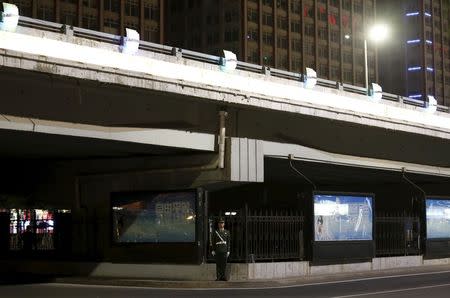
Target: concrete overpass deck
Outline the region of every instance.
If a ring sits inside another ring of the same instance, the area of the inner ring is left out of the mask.
[[[210,134],[216,134],[218,126],[217,115],[218,110],[228,110],[227,133],[230,137],[255,139],[272,142],[298,145],[336,154],[395,161],[441,167],[449,167],[450,137],[450,114],[441,112],[426,113],[423,108],[390,101],[373,102],[369,97],[340,90],[317,86],[311,90],[303,88],[303,82],[238,70],[231,72],[224,72],[216,65],[140,49],[136,56],[120,53],[118,45],[73,35],[52,31],[19,26],[16,33],[0,32],[0,78],[2,82],[2,97],[6,99],[0,102],[0,111],[5,114],[21,117],[84,124],[105,127],[137,127],[141,129],[156,128]],[[125,134],[116,132],[114,137],[126,142]],[[195,146],[187,143],[186,147]]]

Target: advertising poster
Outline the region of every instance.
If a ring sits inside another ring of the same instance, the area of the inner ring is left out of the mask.
[[[160,193],[140,193],[114,194],[112,199],[113,237],[115,242],[124,243],[148,243],[171,242],[195,242],[195,212],[196,192],[162,192]]]
[[[426,200],[426,211],[427,237],[428,239],[445,238],[450,238],[450,200],[430,198]]]
[[[363,240],[372,240],[373,214],[372,204],[373,198],[369,196],[341,195],[328,195],[316,194],[314,197],[314,241],[340,241]]]

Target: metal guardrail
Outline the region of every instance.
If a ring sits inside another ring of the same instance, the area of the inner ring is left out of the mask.
[[[115,35],[93,30],[70,26],[52,22],[20,16],[19,21],[19,26],[34,28],[47,31],[58,32],[109,43],[119,45],[123,37]],[[222,61],[221,57],[175,47],[144,41],[140,41],[139,49],[180,57],[192,60],[213,64],[218,64]],[[254,73],[261,73],[275,77],[298,81],[304,81],[304,74],[291,72],[259,65],[238,61],[237,64],[237,69]],[[342,90],[347,92],[366,95],[368,91],[363,87],[356,86],[326,79],[318,78],[317,83],[318,86]],[[383,92],[382,99],[420,107],[426,107],[426,101],[409,98]],[[443,112],[449,113],[450,109],[446,106],[438,105],[437,110]]]

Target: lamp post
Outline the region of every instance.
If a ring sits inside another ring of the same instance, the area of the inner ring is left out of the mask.
[[[364,65],[365,71],[365,83],[366,93],[369,94],[368,70],[368,66],[367,47],[367,37],[373,41],[375,42],[379,42],[383,40],[387,37],[389,30],[387,26],[383,24],[373,25],[366,34],[366,38],[364,38],[364,57],[365,67]]]

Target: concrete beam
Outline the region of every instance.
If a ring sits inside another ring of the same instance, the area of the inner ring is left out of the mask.
[[[403,162],[388,160],[337,154],[307,147],[299,145],[297,145],[271,142],[263,141],[264,157],[287,159],[292,155],[293,159],[319,163],[333,164],[337,165],[382,170],[401,172],[404,168],[405,172],[411,173],[436,176],[450,177],[450,168]]]
[[[207,151],[211,152],[215,150],[215,140],[214,135],[167,129],[150,129],[126,127],[110,127],[72,123],[44,120],[32,118],[18,117],[7,115],[0,115],[0,129],[16,131],[24,131],[37,133],[97,139],[124,142],[128,142],[169,147]]]

